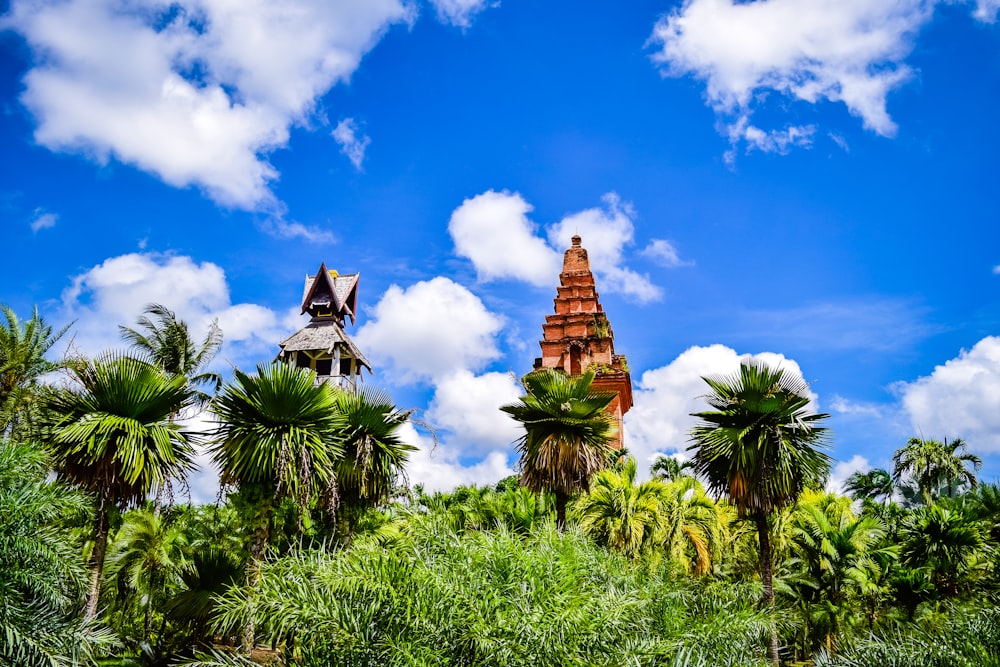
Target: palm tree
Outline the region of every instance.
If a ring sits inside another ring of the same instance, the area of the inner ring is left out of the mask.
[[[852,474],[847,480],[845,486],[845,491],[851,495],[855,500],[866,499],[876,500],[881,497],[884,502],[888,502],[894,491],[892,476],[884,469],[877,468],[864,472],[859,471]]]
[[[0,306],[3,320],[0,324],[0,434],[8,433],[20,425],[21,420],[30,415],[27,406],[40,377],[59,368],[60,364],[46,360],[45,355],[66,331],[68,327],[54,333],[39,315],[36,307],[31,318],[22,322],[10,307]]]
[[[666,456],[661,453],[650,467],[650,474],[654,477],[669,482],[676,481],[684,476],[685,472],[690,466],[689,462],[682,463],[672,456]]]
[[[549,368],[526,375],[521,381],[527,393],[518,402],[502,406],[502,410],[524,425],[526,434],[516,444],[520,455],[521,484],[536,492],[549,491],[555,493],[558,529],[562,530],[565,525],[567,500],[576,492],[589,490],[590,476],[607,466],[609,443],[614,433],[614,424],[606,409],[615,394],[592,391],[593,371],[572,377]]]
[[[158,367],[148,361],[111,353],[96,360],[75,364],[71,371],[77,386],[52,389],[42,396],[47,437],[59,477],[96,496],[97,504],[93,533],[94,545],[89,559],[90,583],[84,617],[90,619],[96,615],[109,530],[108,512],[113,507],[123,510],[144,500],[170,477],[182,477],[192,466],[192,436],[170,421],[171,416],[190,402],[191,394],[183,378],[166,376]]]
[[[63,520],[87,514],[87,499],[83,494],[68,488],[60,482],[47,480],[49,463],[42,450],[34,446],[13,442],[0,438],[0,664],[11,665],[90,664],[92,650],[109,641],[109,633],[92,624],[83,623],[77,613],[86,585],[86,572],[79,554],[79,545],[60,524]]]
[[[337,409],[335,389],[327,384],[316,384],[313,371],[275,362],[268,365],[258,365],[256,375],[249,375],[236,369],[233,382],[223,388],[211,408],[220,423],[213,436],[212,457],[220,469],[222,486],[237,488],[243,496],[256,499],[255,531],[251,542],[247,572],[247,584],[252,588],[258,584],[260,565],[269,538],[272,512],[277,502],[285,498],[295,500],[301,518],[307,511],[309,499],[321,493],[329,509],[335,507],[337,496],[335,464],[345,451],[340,435],[347,429],[344,417]],[[244,633],[244,650],[249,651],[254,641],[254,619],[249,617]]]
[[[904,523],[901,533],[903,540],[901,550],[903,564],[913,568],[925,568],[938,592],[949,595],[957,595],[961,584],[987,545],[985,537],[986,528],[982,523],[967,515],[959,508],[948,510],[935,504],[913,511]]]
[[[187,324],[176,317],[175,313],[161,304],[151,303],[145,308],[144,314],[136,321],[141,332],[119,324],[119,329],[123,338],[141,353],[147,355],[170,376],[184,376],[192,385],[211,384],[216,390],[221,384],[221,376],[217,373],[203,371],[221,348],[223,336],[217,320],[213,320],[204,340],[197,345],[191,337]],[[152,315],[156,320],[151,319],[146,315]]]
[[[746,359],[741,363],[739,372],[731,376],[704,379],[713,391],[704,398],[714,410],[692,414],[702,420],[691,431],[692,468],[695,474],[706,481],[713,492],[725,494],[737,509],[741,518],[750,518],[756,524],[760,546],[760,569],[766,604],[772,608],[774,604],[771,552],[768,530],[768,517],[775,511],[792,504],[809,482],[816,482],[828,471],[830,458],[818,448],[825,444],[826,428],[817,424],[829,415],[813,413],[809,408],[808,387],[804,382],[758,360]],[[776,632],[772,631],[770,655],[775,665],[779,664]]]
[[[933,504],[944,490],[950,497],[959,488],[966,485],[973,489],[978,483],[975,474],[982,466],[981,458],[968,451],[966,444],[962,439],[956,439],[951,442],[914,438],[910,439],[904,447],[896,451],[893,457],[894,468],[893,477],[897,483],[901,483],[907,478],[915,481],[925,504]]]
[[[663,512],[666,519],[666,529],[663,539],[663,546],[673,562],[697,576],[704,575],[711,571],[713,563],[713,552],[718,552],[725,529],[722,515],[717,505],[705,492],[701,482],[690,476],[681,476],[665,486],[663,497]]]
[[[343,429],[340,434],[346,454],[335,463],[339,500],[351,511],[347,513],[349,523],[354,512],[360,508],[378,506],[388,501],[395,483],[402,473],[410,451],[417,449],[401,440],[399,429],[409,418],[410,412],[398,410],[387,394],[380,390],[367,387],[360,391],[339,391],[335,397],[336,408],[343,419]]]
[[[152,615],[154,603],[163,599],[170,584],[179,582],[181,575],[189,566],[187,551],[188,542],[182,526],[163,515],[141,507],[127,514],[123,525],[118,532],[109,557],[108,576],[116,582],[119,596],[125,597],[139,592],[144,600],[144,640],[149,642],[152,629]]]
[[[579,519],[580,529],[601,544],[634,559],[661,542],[666,531],[667,520],[662,507],[667,486],[660,480],[652,480],[636,485],[637,464],[634,458],[629,457],[620,470],[610,469],[598,472],[592,479],[590,492],[580,497],[573,509]]]

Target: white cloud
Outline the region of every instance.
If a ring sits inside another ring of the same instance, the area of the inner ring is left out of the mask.
[[[516,401],[523,392],[518,380],[509,373],[492,372],[477,376],[466,370],[460,370],[437,381],[434,396],[427,413],[427,419],[434,425],[450,432],[446,439],[449,444],[459,448],[465,456],[499,450],[507,451],[523,431],[518,424],[499,408],[503,405]]]
[[[978,20],[985,23],[995,23],[997,18],[998,11],[1000,11],[1000,0],[977,0],[976,7],[972,15]]]
[[[464,287],[444,277],[437,277],[429,281],[422,281],[404,289],[396,285],[390,286],[375,306],[368,322],[358,330],[356,338],[359,345],[375,363],[389,364],[389,371],[402,382],[443,378],[457,371],[478,369],[501,355],[494,339],[504,323],[501,317],[487,310],[479,298]]]
[[[39,210],[30,224],[30,228],[34,234],[43,229],[53,228],[56,224],[58,220],[57,214],[44,212]]]
[[[371,141],[369,136],[361,131],[353,118],[347,118],[340,121],[331,134],[334,139],[341,147],[341,153],[347,156],[357,170],[361,172],[366,150]]]
[[[428,492],[449,490],[459,485],[475,485],[494,484],[504,477],[515,474],[509,464],[507,453],[503,451],[493,451],[477,462],[465,465],[460,461],[458,452],[444,445],[434,446],[428,437],[420,435],[412,425],[408,423],[401,427],[400,435],[405,442],[417,447],[417,451],[411,453],[406,468],[408,478],[411,485],[424,484]]]
[[[790,126],[782,130],[773,130],[765,131],[749,123],[749,115],[744,115],[728,127],[729,141],[734,145],[745,144],[747,153],[756,150],[767,153],[787,154],[792,147],[811,147],[816,128],[812,125],[804,126]],[[725,154],[726,163],[731,165],[735,163],[735,148]]]
[[[499,2],[490,2],[486,0],[430,0],[431,5],[435,8],[439,20],[443,23],[466,29],[471,26],[472,21],[476,15],[488,8],[499,4]]]
[[[992,272],[994,275],[1000,275],[1000,265],[997,265],[993,267]]]
[[[262,231],[278,238],[287,239],[300,238],[308,242],[317,244],[322,243],[333,243],[336,239],[331,231],[312,226],[308,226],[298,222],[291,222],[283,220],[280,216],[271,216],[259,224]]]
[[[524,281],[537,286],[552,286],[556,284],[561,265],[561,251],[570,246],[572,235],[580,234],[601,292],[622,294],[642,304],[662,298],[662,292],[649,278],[625,266],[624,249],[634,243],[634,208],[615,193],[607,193],[602,199],[605,207],[587,209],[567,216],[547,229],[548,244],[537,233],[539,227],[526,216],[533,208],[519,193],[489,191],[465,201],[452,214],[449,227],[458,255],[471,260],[481,281],[508,278]],[[665,241],[656,241],[645,252],[665,252],[669,246]]]
[[[789,98],[815,104],[824,100],[843,103],[852,114],[861,118],[865,127],[883,136],[894,136],[897,128],[886,109],[886,96],[913,75],[904,60],[910,53],[916,34],[932,17],[935,0],[760,0],[748,3],[731,0],[687,0],[682,6],[659,19],[649,41],[658,48],[652,59],[670,76],[692,75],[706,82],[706,101],[721,115],[732,120],[729,127],[738,127],[767,96],[760,94],[771,90]],[[801,142],[802,136],[785,134],[783,139],[759,129],[760,135],[746,136],[747,124],[740,139],[759,146],[789,146]]]
[[[271,358],[277,350],[277,343],[297,325],[289,314],[284,316],[257,304],[232,304],[224,271],[218,266],[209,262],[198,263],[189,257],[163,255],[152,253],[134,253],[111,258],[73,278],[71,286],[64,290],[62,297],[65,319],[76,321],[70,333],[75,349],[91,356],[110,348],[123,348],[117,325],[134,326],[146,305],[152,302],[163,304],[187,322],[196,340],[206,332],[212,320],[217,318],[223,330],[225,343],[219,358],[237,363]]]
[[[705,347],[691,347],[665,366],[644,372],[633,390],[634,406],[625,416],[626,446],[639,462],[641,470],[646,471],[658,455],[685,451],[689,443],[689,431],[698,421],[690,414],[709,409],[703,398],[710,390],[702,378],[707,376],[730,375],[738,371],[741,359],[745,356],[724,345],[716,344]],[[774,367],[781,367],[791,376],[802,378],[801,370],[795,361],[773,352],[754,355]],[[811,409],[816,409],[816,395],[810,394],[813,404]]]
[[[305,121],[319,97],[337,83],[348,79],[390,24],[413,19],[411,6],[399,0],[333,3],[316,0],[263,1],[187,0],[173,3],[84,0],[37,2],[15,0],[1,26],[22,34],[34,53],[36,65],[24,77],[25,90],[21,99],[36,119],[35,141],[54,151],[79,152],[103,164],[111,157],[154,174],[173,187],[198,186],[219,204],[246,209],[266,209],[276,205],[269,184],[279,176],[265,155],[288,144],[290,125]]]
[[[552,286],[557,280],[561,264],[559,254],[536,235],[537,226],[525,215],[534,208],[518,193],[488,191],[466,200],[453,212],[449,222],[449,231],[455,244],[456,254],[471,260],[481,281],[506,278],[521,280],[537,286]]]
[[[914,432],[921,433],[928,438],[963,438],[974,451],[1000,453],[1000,337],[992,336],[980,340],[970,351],[963,350],[958,356],[935,368],[931,374],[910,383],[901,383],[895,386],[901,397],[903,407],[910,419]]]
[[[649,258],[665,267],[672,268],[693,265],[693,261],[686,261],[681,259],[677,250],[671,242],[661,239],[652,239],[647,247],[640,252],[640,255]]]
[[[581,236],[593,269],[600,279],[599,291],[617,292],[643,303],[657,300],[662,297],[662,289],[652,284],[648,276],[639,274],[623,265],[624,248],[633,243],[635,210],[630,203],[621,201],[619,196],[614,192],[603,195],[604,208],[593,208],[569,215],[548,230],[550,242],[557,247],[565,248],[570,246],[572,236],[576,234]]]
[[[855,455],[849,460],[836,463],[831,471],[826,487],[826,492],[841,494],[844,492],[844,486],[848,478],[856,472],[865,472],[871,469],[871,466],[866,458],[859,455]]]
[[[831,410],[839,414],[869,417],[877,419],[882,419],[884,415],[885,406],[877,404],[854,401],[835,394],[831,401]]]

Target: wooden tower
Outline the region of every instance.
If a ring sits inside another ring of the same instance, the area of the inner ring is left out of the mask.
[[[566,250],[557,295],[554,300],[555,314],[547,316],[543,329],[543,338],[540,342],[542,357],[535,359],[534,369],[560,369],[572,376],[591,370],[595,372],[594,389],[616,394],[608,409],[618,424],[618,436],[612,446],[620,450],[623,445],[622,418],[633,405],[631,380],[625,355],[615,354],[613,329],[600,303],[587,252],[581,245],[581,237],[575,234],[570,248]]]
[[[370,364],[344,329],[348,317],[353,325],[355,319],[359,274],[340,274],[336,271],[330,270],[322,263],[316,275],[306,277],[302,301],[301,312],[310,314],[311,319],[307,326],[280,343],[279,359],[303,368],[310,368],[317,373],[317,382],[332,382],[343,388],[356,389],[362,379],[362,367],[372,372]]]

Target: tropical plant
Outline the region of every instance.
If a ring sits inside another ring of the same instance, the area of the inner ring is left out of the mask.
[[[792,536],[794,557],[788,564],[792,571],[786,580],[794,596],[805,607],[804,626],[813,644],[807,648],[818,648],[821,644],[828,652],[833,650],[848,610],[848,602],[861,595],[873,593],[883,572],[881,564],[885,557],[894,558],[895,546],[882,546],[885,530],[878,520],[870,516],[856,517],[847,503],[832,495],[823,495],[798,504],[794,510]]]
[[[750,518],[756,524],[759,541],[760,570],[766,604],[773,608],[774,598],[768,518],[771,513],[794,502],[808,483],[820,479],[829,468],[829,457],[820,448],[825,443],[826,429],[818,424],[829,415],[813,413],[809,407],[808,385],[781,369],[773,369],[761,360],[745,359],[735,375],[704,379],[712,391],[704,398],[714,410],[693,414],[702,421],[692,429],[692,468],[696,475],[706,480],[712,491],[725,494],[737,509],[741,517]],[[779,663],[776,633],[772,633],[770,655],[774,665]]]
[[[684,570],[697,576],[708,574],[713,568],[713,554],[719,554],[726,530],[726,521],[717,504],[706,494],[701,482],[690,476],[681,476],[665,486],[662,502],[666,525],[662,541],[663,546],[670,559]]]
[[[868,471],[859,471],[854,473],[847,479],[844,490],[856,500],[869,499],[876,502],[881,498],[883,503],[889,502],[894,491],[893,477],[884,469],[876,468]]]
[[[177,318],[174,312],[161,304],[151,303],[144,310],[144,315],[137,320],[138,330],[120,325],[119,329],[123,338],[142,354],[146,355],[169,375],[185,377],[192,385],[208,384],[217,389],[221,384],[221,376],[217,373],[204,371],[220,349],[223,341],[223,335],[217,321],[213,320],[203,342],[195,343],[185,322]],[[201,393],[200,397],[203,401],[207,396]]]
[[[236,369],[233,382],[222,389],[211,408],[220,423],[213,435],[212,456],[220,470],[222,486],[239,489],[241,496],[255,504],[256,512],[247,568],[247,583],[252,589],[257,584],[259,568],[270,536],[271,519],[276,503],[286,498],[294,501],[300,517],[307,516],[309,503],[314,496],[321,495],[327,508],[332,511],[337,499],[335,463],[345,453],[340,437],[346,426],[343,415],[337,410],[335,389],[326,384],[316,384],[313,371],[276,362],[269,365],[258,365],[256,374],[252,376]],[[249,651],[253,642],[253,620],[250,616],[243,638],[245,650]]]
[[[620,471],[612,469],[600,471],[592,479],[589,493],[582,495],[576,502],[574,508],[580,530],[603,545],[620,552],[629,558],[634,559],[661,543],[666,532],[666,520],[663,503],[667,485],[659,480],[652,480],[636,485],[637,464],[634,458],[629,457]]]
[[[154,512],[146,508],[139,508],[126,514],[122,526],[118,531],[108,557],[107,576],[114,584],[119,596],[124,602],[138,595],[143,620],[143,640],[148,643],[151,638],[154,607],[161,607],[170,587],[179,583],[183,572],[189,568],[187,537],[181,524],[168,515]],[[126,606],[126,613],[132,613],[132,607]]]
[[[592,391],[593,373],[589,372],[579,376],[569,376],[550,368],[527,374],[521,381],[527,393],[517,402],[500,408],[525,427],[525,435],[518,440],[517,447],[520,457],[521,484],[535,492],[550,491],[554,493],[557,513],[557,525],[560,530],[565,527],[567,501],[576,492],[589,490],[590,476],[607,466],[609,443],[614,433],[614,424],[606,409],[614,398],[614,394]]]
[[[660,454],[650,468],[650,473],[653,477],[661,479],[665,481],[675,481],[684,476],[686,470],[690,467],[687,462],[681,463],[677,458]]]
[[[112,508],[123,510],[144,500],[170,477],[182,477],[192,466],[192,437],[169,418],[191,400],[191,394],[183,378],[167,376],[149,361],[112,353],[96,360],[77,363],[70,369],[76,386],[54,388],[44,394],[43,405],[47,439],[59,477],[96,496],[96,510],[93,531],[94,545],[89,559],[90,583],[85,612],[87,620],[96,616],[109,531],[108,514]]]
[[[397,479],[403,474],[409,452],[417,449],[401,440],[399,428],[408,421],[410,413],[398,410],[384,391],[368,387],[358,391],[339,391],[335,397],[336,408],[342,418],[341,438],[345,454],[335,462],[335,470],[340,502],[349,511],[340,513],[346,515],[350,525],[359,511],[365,508],[378,506],[388,501]],[[351,525],[346,532],[351,533]]]
[[[22,322],[10,307],[0,305],[3,320],[0,324],[0,435],[7,433],[13,435],[13,431],[32,415],[30,407],[40,377],[59,368],[60,364],[46,359],[45,355],[66,331],[68,327],[54,333],[51,327],[40,317],[36,307],[30,319]]]
[[[113,645],[110,633],[96,624],[83,622],[76,613],[86,585],[86,572],[79,554],[79,545],[60,524],[61,520],[86,513],[87,502],[84,496],[60,483],[47,480],[48,463],[41,448],[0,439],[0,664],[26,666],[84,664],[99,650]]]
[[[950,496],[963,487],[974,488],[978,482],[975,474],[982,466],[981,458],[969,452],[963,439],[955,439],[951,443],[928,439],[911,438],[904,447],[898,450],[893,457],[894,468],[893,476],[897,484],[911,478],[916,484],[925,504],[933,504],[943,493]]]
[[[901,553],[903,563],[909,567],[926,569],[938,594],[956,596],[978,566],[982,566],[981,557],[988,546],[985,539],[986,526],[958,509],[944,509],[936,504],[914,511],[905,521],[901,531],[902,540]]]

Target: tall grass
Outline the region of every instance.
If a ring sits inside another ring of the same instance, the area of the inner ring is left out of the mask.
[[[222,627],[236,628],[252,613],[265,640],[282,645],[290,663],[313,666],[458,666],[507,667],[659,665],[764,665],[763,639],[769,627],[756,606],[760,591],[753,586],[701,584],[673,579],[665,569],[638,565],[595,546],[576,531],[559,534],[549,525],[522,536],[504,528],[486,532],[455,533],[440,517],[429,516],[413,523],[409,537],[388,547],[365,543],[341,552],[303,551],[265,564],[258,593],[251,598],[245,590],[234,589],[223,599]]]

